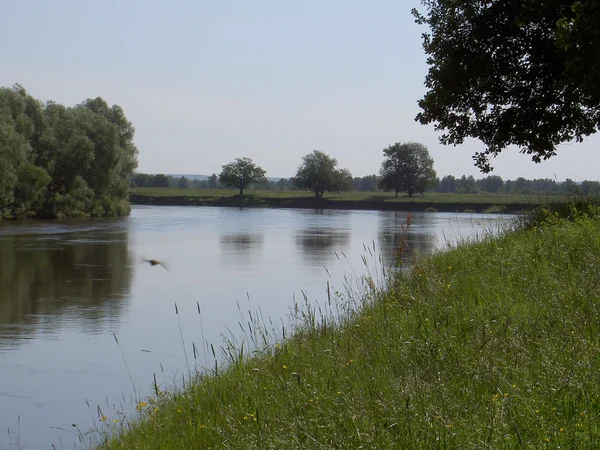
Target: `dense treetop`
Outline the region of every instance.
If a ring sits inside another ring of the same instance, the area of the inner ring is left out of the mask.
[[[265,170],[261,167],[253,163],[251,159],[246,157],[241,158],[237,158],[231,163],[224,165],[218,179],[223,185],[239,189],[239,195],[243,195],[243,191],[252,184],[261,183],[265,178]]]
[[[307,189],[313,192],[317,198],[322,198],[325,191],[344,191],[352,189],[352,176],[347,169],[340,169],[337,167],[338,163],[336,159],[319,150],[316,150],[303,157],[303,161],[299,167],[296,175],[294,181],[295,186],[302,189]]]
[[[21,85],[16,85],[12,88],[0,88],[0,218],[49,217],[80,217],[121,215],[129,213],[128,178],[137,165],[137,149],[133,143],[134,129],[119,106],[115,105],[111,107],[101,98],[89,99],[74,107],[68,107],[52,102],[43,103],[30,96]]]
[[[409,142],[405,143],[396,143],[383,150],[384,155],[384,159],[380,173],[379,187],[384,190],[394,190],[397,198],[399,192],[406,192],[410,198],[415,193],[424,193],[427,189],[436,185],[438,181],[435,170],[433,168],[434,161],[430,155],[428,149],[422,144],[415,142]]]
[[[480,139],[488,148],[474,156],[475,164],[484,172],[491,170],[490,160],[508,146],[515,145],[537,162],[555,155],[557,144],[573,140],[580,141],[599,130],[600,122],[600,4],[597,0],[496,1],[455,0],[421,0],[426,12],[413,11],[418,23],[429,26],[424,36],[424,47],[430,67],[425,82],[428,91],[419,103],[422,110],[416,119],[424,124],[434,123],[437,130],[443,131],[441,143],[459,145],[468,137]]]

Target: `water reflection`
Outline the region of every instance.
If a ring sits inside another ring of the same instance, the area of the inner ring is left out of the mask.
[[[11,226],[3,226],[0,235],[0,340],[23,338],[41,331],[52,332],[63,326],[70,328],[80,328],[87,332],[96,333],[104,329],[107,322],[118,320],[123,308],[123,301],[128,298],[132,279],[132,262],[129,255],[127,230],[123,223],[109,222],[99,226],[88,226],[72,227],[66,232],[58,226],[47,225],[24,228],[13,227],[20,234],[11,234]]]
[[[382,261],[385,267],[389,267],[395,265],[399,256],[406,262],[410,261],[415,254],[422,254],[431,253],[435,248],[438,243],[436,235],[434,231],[434,222],[435,216],[432,214],[413,214],[405,212],[380,212],[379,230],[378,232],[379,248],[381,253]]]
[[[256,254],[263,246],[263,235],[261,234],[242,231],[244,232],[233,232],[222,234],[220,235],[219,240],[222,254],[227,259],[227,263],[232,263],[238,265],[245,265],[252,262],[252,256]]]
[[[309,227],[296,232],[294,238],[296,245],[302,252],[303,257],[307,260],[315,264],[321,265],[325,262],[334,258],[336,252],[344,251],[348,246],[350,239],[350,233],[346,231],[341,231],[337,229],[329,227]]]

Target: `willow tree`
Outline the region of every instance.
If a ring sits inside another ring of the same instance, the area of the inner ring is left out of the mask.
[[[23,217],[32,216],[55,217],[78,217],[120,215],[129,213],[128,178],[137,164],[137,149],[133,142],[134,128],[126,118],[122,109],[116,105],[110,107],[102,98],[90,99],[74,107],[68,107],[52,102],[44,104],[30,96],[21,85],[16,85],[12,88],[0,88],[0,217]]]

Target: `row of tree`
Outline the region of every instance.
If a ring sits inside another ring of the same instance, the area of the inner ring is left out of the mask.
[[[29,95],[23,87],[17,84],[12,88],[0,88],[0,218],[53,217],[79,217],[124,215],[130,211],[128,191],[128,178],[137,165],[137,149],[133,143],[134,129],[119,106],[115,105],[111,107],[101,98],[89,99],[74,107],[68,107],[52,102],[43,103]]]
[[[481,192],[492,193],[521,194],[569,195],[595,195],[600,193],[600,182],[596,181],[585,181],[578,183],[569,178],[562,182],[551,179],[535,179],[531,180],[520,177],[515,180],[504,180],[498,176],[488,176],[480,179],[476,179],[472,176],[468,176],[463,175],[460,179],[453,176],[446,176],[441,179],[434,189],[434,192],[476,194]]]
[[[436,174],[433,168],[433,161],[426,147],[417,143],[396,144],[384,150],[384,158],[380,176],[373,175],[365,178],[367,182],[361,182],[359,178],[353,178],[349,170],[338,168],[338,161],[320,150],[316,150],[304,156],[295,176],[289,179],[280,179],[277,183],[267,180],[264,169],[256,164],[249,158],[237,158],[231,163],[225,165],[218,177],[214,174],[206,180],[189,180],[183,176],[179,178],[167,176],[163,174],[154,175],[137,173],[130,176],[130,186],[135,187],[147,187],[210,188],[229,187],[238,189],[241,196],[247,188],[274,190],[309,190],[318,198],[322,198],[325,192],[330,191],[336,192],[353,190],[358,183],[365,190],[374,190],[378,189],[395,191],[396,195],[400,192],[407,192],[410,197],[415,193],[421,193],[437,184]]]
[[[346,191],[352,189],[353,181],[352,174],[346,169],[337,168],[338,163],[336,159],[318,150],[314,150],[313,152],[303,157],[303,161],[298,170],[296,176],[289,180],[281,179],[277,183],[269,182],[265,176],[265,170],[256,164],[249,158],[237,158],[232,163],[224,165],[218,179],[219,183],[223,186],[239,189],[239,195],[243,195],[245,189],[250,187],[271,189],[276,188],[282,190],[286,188],[311,190],[317,198],[322,198],[325,191]]]
[[[276,190],[310,190],[319,198],[327,191],[344,191],[353,190],[374,192],[378,190],[400,192],[406,192],[409,196],[429,190],[442,193],[476,194],[482,192],[488,193],[566,195],[578,194],[593,195],[600,192],[600,182],[588,181],[577,183],[569,179],[561,183],[551,179],[540,179],[528,180],[521,177],[514,180],[503,180],[500,176],[493,175],[478,179],[464,175],[459,178],[449,175],[439,180],[433,168],[433,161],[426,147],[418,143],[411,142],[402,144],[397,143],[383,150],[384,156],[380,173],[362,177],[352,177],[349,170],[337,168],[337,160],[320,151],[316,150],[304,157],[295,177],[274,182],[266,179],[264,169],[254,163],[248,158],[240,158],[224,166],[219,176],[213,174],[206,180],[189,180],[183,176],[179,178],[164,175],[132,174],[131,186],[147,187],[210,188],[233,187],[239,189],[242,196],[245,189]]]
[[[562,182],[551,179],[527,179],[520,177],[514,180],[505,180],[495,175],[477,179],[472,176],[455,177],[448,175],[437,181],[436,185],[427,191],[433,192],[463,194],[477,194],[482,193],[544,195],[596,195],[600,193],[600,181],[588,181],[576,182],[570,178]],[[161,174],[154,175],[137,173],[131,177],[131,187],[154,187],[177,188],[206,189],[219,189],[228,187],[219,182],[218,176],[214,174],[206,179],[190,179],[184,176],[178,177]],[[277,181],[266,180],[249,186],[250,190],[292,191],[301,190],[294,182],[294,177],[290,178],[282,178]],[[351,190],[363,192],[376,192],[381,191],[380,186],[381,175],[374,174],[366,176],[353,178]]]

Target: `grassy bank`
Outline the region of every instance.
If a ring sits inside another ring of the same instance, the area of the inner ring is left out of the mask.
[[[516,212],[529,211],[542,204],[564,201],[563,197],[548,197],[511,194],[448,194],[430,193],[410,198],[404,194],[397,197],[392,193],[374,192],[357,192],[325,193],[324,199],[316,199],[313,194],[307,191],[249,191],[243,196],[239,196],[237,190],[217,189],[213,190],[193,189],[139,188],[131,188],[130,193],[130,201],[134,204],[215,206],[255,206],[309,208],[400,210],[409,211],[423,211],[429,208],[439,211],[471,211],[482,212],[488,210],[495,212]]]
[[[571,222],[553,218],[527,231],[518,231],[472,244],[467,244],[418,262],[411,271],[390,281],[390,288],[380,292],[366,278],[364,299],[357,313],[346,313],[339,325],[310,310],[298,314],[303,318],[293,337],[247,359],[240,347],[229,347],[229,368],[204,377],[177,394],[157,392],[156,397],[138,404],[139,416],[101,447],[106,449],[315,448],[600,448],[600,216],[591,219],[580,217]],[[332,294],[332,304],[352,301]]]

